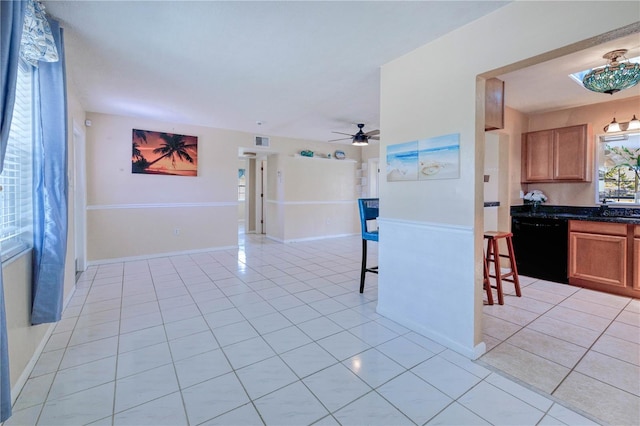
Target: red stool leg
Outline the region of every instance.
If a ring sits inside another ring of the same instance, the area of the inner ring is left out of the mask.
[[[521,292],[518,275],[516,262],[515,261],[515,257],[512,240],[511,236],[507,236],[507,243],[512,273],[516,294],[519,297],[521,297]]]
[[[498,298],[498,302],[500,305],[504,305],[504,299],[502,287],[502,280],[500,264],[499,246],[496,238],[492,238],[488,241],[491,247],[491,260],[494,265],[494,271],[496,282],[496,286]]]
[[[492,305],[494,304],[491,285],[490,282],[489,271],[487,263],[487,259],[485,255],[483,253],[483,266],[484,272],[483,285],[485,290],[487,294],[487,299],[488,305]]]

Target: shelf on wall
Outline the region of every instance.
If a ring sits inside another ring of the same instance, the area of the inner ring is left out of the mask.
[[[311,160],[321,160],[337,162],[356,163],[356,160],[349,159],[345,159],[339,160],[335,158],[317,157],[318,156],[311,157],[303,156],[299,154],[294,154],[293,157],[295,158],[299,158]]]

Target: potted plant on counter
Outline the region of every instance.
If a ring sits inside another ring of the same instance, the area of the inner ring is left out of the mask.
[[[525,204],[531,204],[531,211],[536,213],[540,204],[546,202],[548,198],[542,191],[538,190],[534,190],[527,192],[524,196]]]

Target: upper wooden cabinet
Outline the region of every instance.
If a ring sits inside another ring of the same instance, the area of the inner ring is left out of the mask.
[[[536,182],[591,182],[592,137],[591,129],[588,124],[526,133],[522,135],[522,176],[521,181],[525,183]]]
[[[486,79],[485,86],[485,131],[495,130],[504,128],[504,82],[496,78]]]

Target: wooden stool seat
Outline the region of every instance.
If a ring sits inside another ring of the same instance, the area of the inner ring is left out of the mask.
[[[513,235],[511,232],[491,231],[484,232],[484,237],[487,241],[487,248],[485,262],[486,267],[488,270],[487,275],[491,278],[495,278],[498,298],[498,304],[504,305],[504,298],[502,288],[502,282],[506,281],[514,283],[515,290],[518,297],[521,297],[521,293],[512,239]],[[502,273],[500,262],[500,258],[509,258],[510,269],[507,273]],[[500,254],[499,247],[499,240],[505,239],[507,246],[508,254]],[[490,272],[489,264],[493,263],[493,276]],[[492,304],[493,300],[488,293],[489,304]],[[491,290],[489,283],[489,287],[487,290],[489,294]],[[487,277],[485,281],[490,281]]]

